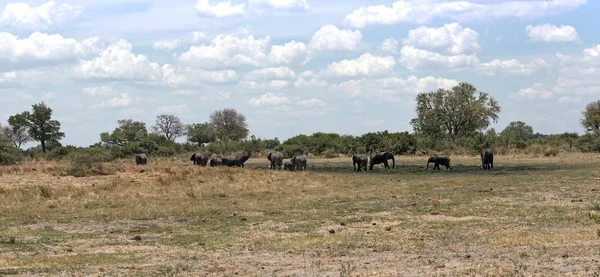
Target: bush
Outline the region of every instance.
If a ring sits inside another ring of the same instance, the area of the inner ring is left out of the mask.
[[[23,156],[22,152],[18,149],[14,147],[10,146],[6,147],[0,146],[0,165],[7,165],[14,164],[21,161],[23,158]]]
[[[174,149],[170,147],[160,146],[157,151],[156,154],[158,156],[167,157],[174,156],[176,153],[175,149]]]
[[[113,160],[112,155],[103,149],[93,148],[89,148],[73,152],[67,157],[71,160],[69,167],[65,170],[64,174],[76,177],[82,177],[100,175],[111,175],[113,171],[106,167],[103,163],[108,162]]]
[[[323,150],[322,156],[325,158],[338,158],[339,156],[339,152],[334,149],[328,149],[324,151]]]
[[[544,156],[548,157],[551,156],[557,156],[559,153],[559,149],[554,147],[547,147],[545,151],[544,152]]]
[[[47,153],[46,158],[49,160],[61,160],[67,157],[72,152],[77,150],[77,148],[73,146],[68,146],[64,147],[62,146],[58,146]]]

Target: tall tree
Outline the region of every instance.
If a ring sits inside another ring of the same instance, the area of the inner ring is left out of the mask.
[[[526,146],[526,142],[533,138],[534,136],[533,128],[521,121],[513,121],[515,122],[510,122],[508,126],[501,132],[499,138],[505,147],[512,147],[523,148]]]
[[[583,112],[583,117],[581,121],[582,126],[589,132],[596,132],[600,131],[600,100],[593,102],[588,104]]]
[[[108,145],[115,145],[122,146],[127,143],[132,142],[138,142],[147,137],[148,137],[148,132],[145,123],[131,120],[133,119],[125,119],[123,120],[119,120],[117,121],[119,125],[112,133],[105,132],[100,134],[101,140],[104,143]]]
[[[185,128],[180,119],[174,115],[162,114],[158,115],[154,126],[152,126],[152,130],[155,134],[166,137],[168,140],[173,141],[179,137],[185,135]]]
[[[5,136],[11,140],[13,144],[16,148],[20,148],[23,144],[28,142],[32,140],[31,136],[29,134],[27,127],[24,125],[20,124],[13,118],[12,122],[9,118],[9,126],[2,127],[2,132]]]
[[[32,140],[39,141],[42,147],[43,152],[47,152],[46,143],[50,141],[59,141],[66,135],[60,131],[60,123],[56,120],[52,120],[52,109],[42,102],[37,104],[32,104],[32,112],[27,111],[20,114],[13,115],[8,119],[11,125],[27,128],[28,133]]]
[[[215,132],[212,126],[208,123],[200,123],[198,124],[191,124],[186,126],[188,142],[195,143],[199,145],[214,142],[216,138]]]
[[[210,123],[214,128],[217,135],[220,139],[226,138],[234,141],[238,141],[247,137],[249,132],[245,116],[238,112],[234,109],[226,109],[213,112],[210,117]]]
[[[435,92],[421,93],[416,96],[416,106],[417,118],[411,119],[411,124],[417,134],[422,134],[439,137],[440,136],[447,136],[453,140],[462,135],[472,135],[478,131],[482,131],[490,125],[490,119],[497,123],[498,115],[501,109],[496,100],[490,97],[487,93],[478,91],[475,87],[468,83],[460,83],[449,90],[443,89],[439,89]]]

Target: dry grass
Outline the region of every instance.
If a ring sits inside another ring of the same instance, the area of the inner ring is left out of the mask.
[[[451,156],[454,171],[424,171],[426,157],[398,157],[396,169],[353,174],[350,158],[309,160],[309,172],[268,171],[266,159],[251,159],[245,168],[202,168],[194,166],[185,159],[152,161],[146,166],[136,166],[129,160],[105,165],[114,169],[114,175],[77,178],[58,175],[63,163],[30,163],[0,168],[0,275],[43,276],[65,275],[206,276],[290,276],[444,276],[465,275],[488,276],[592,276],[600,272],[599,252],[600,206],[599,155],[561,154],[555,157],[542,157],[535,155],[512,155],[496,157],[495,171],[480,171],[477,156]]]

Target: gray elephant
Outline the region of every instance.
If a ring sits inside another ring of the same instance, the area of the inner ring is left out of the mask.
[[[274,152],[276,153],[269,153],[267,157],[267,158],[270,162],[270,169],[274,170],[275,169],[281,170],[282,165],[283,161],[283,154],[279,152]]]
[[[352,156],[354,171],[356,172],[360,172],[362,168],[362,170],[367,171],[368,161],[368,156],[363,154],[359,154],[361,155],[353,155],[353,158]]]
[[[223,161],[221,157],[219,156],[215,157],[216,158],[211,159],[210,163],[209,163],[211,167],[220,166],[221,166],[223,165]]]
[[[378,153],[376,152],[371,154],[370,159],[369,170],[373,170],[373,166],[376,164],[380,164],[383,163],[386,169],[390,169],[388,162],[391,158],[393,164],[391,168],[395,168],[395,162],[394,155],[390,152],[382,152]]]
[[[147,157],[146,155],[142,153],[143,154],[138,154],[135,156],[136,164],[137,165],[146,165],[147,163]]]
[[[207,154],[201,153],[195,153],[191,156],[190,160],[194,162],[194,165],[198,165],[204,167],[206,166],[209,160],[209,156]]]
[[[302,155],[303,156],[294,156],[291,160],[292,165],[295,171],[296,169],[306,171],[307,169],[307,160],[306,156]]]
[[[242,155],[244,156],[239,156],[235,158],[232,159],[228,158],[222,158],[222,161],[223,165],[231,167],[235,166],[240,167],[244,167],[244,163],[249,159],[249,155]]]
[[[491,149],[487,148],[482,150],[481,155],[482,169],[484,170],[488,169],[487,170],[493,169],[493,157],[494,155]]]
[[[285,162],[284,166],[284,170],[294,171],[294,167],[293,163],[288,161],[289,162]]]
[[[434,168],[433,166],[434,171],[436,169],[440,170],[440,165],[444,165],[448,170],[448,168],[452,170],[450,163],[451,163],[451,159],[447,156],[443,155],[433,155],[435,156],[431,156],[428,160],[426,169],[428,169],[430,163],[434,163]]]

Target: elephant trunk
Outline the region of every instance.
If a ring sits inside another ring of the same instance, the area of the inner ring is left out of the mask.
[[[392,164],[392,169],[396,168],[395,167],[395,159],[393,155],[392,154],[391,158],[393,165]]]
[[[430,163],[430,161],[428,161],[426,167],[427,170]]]

